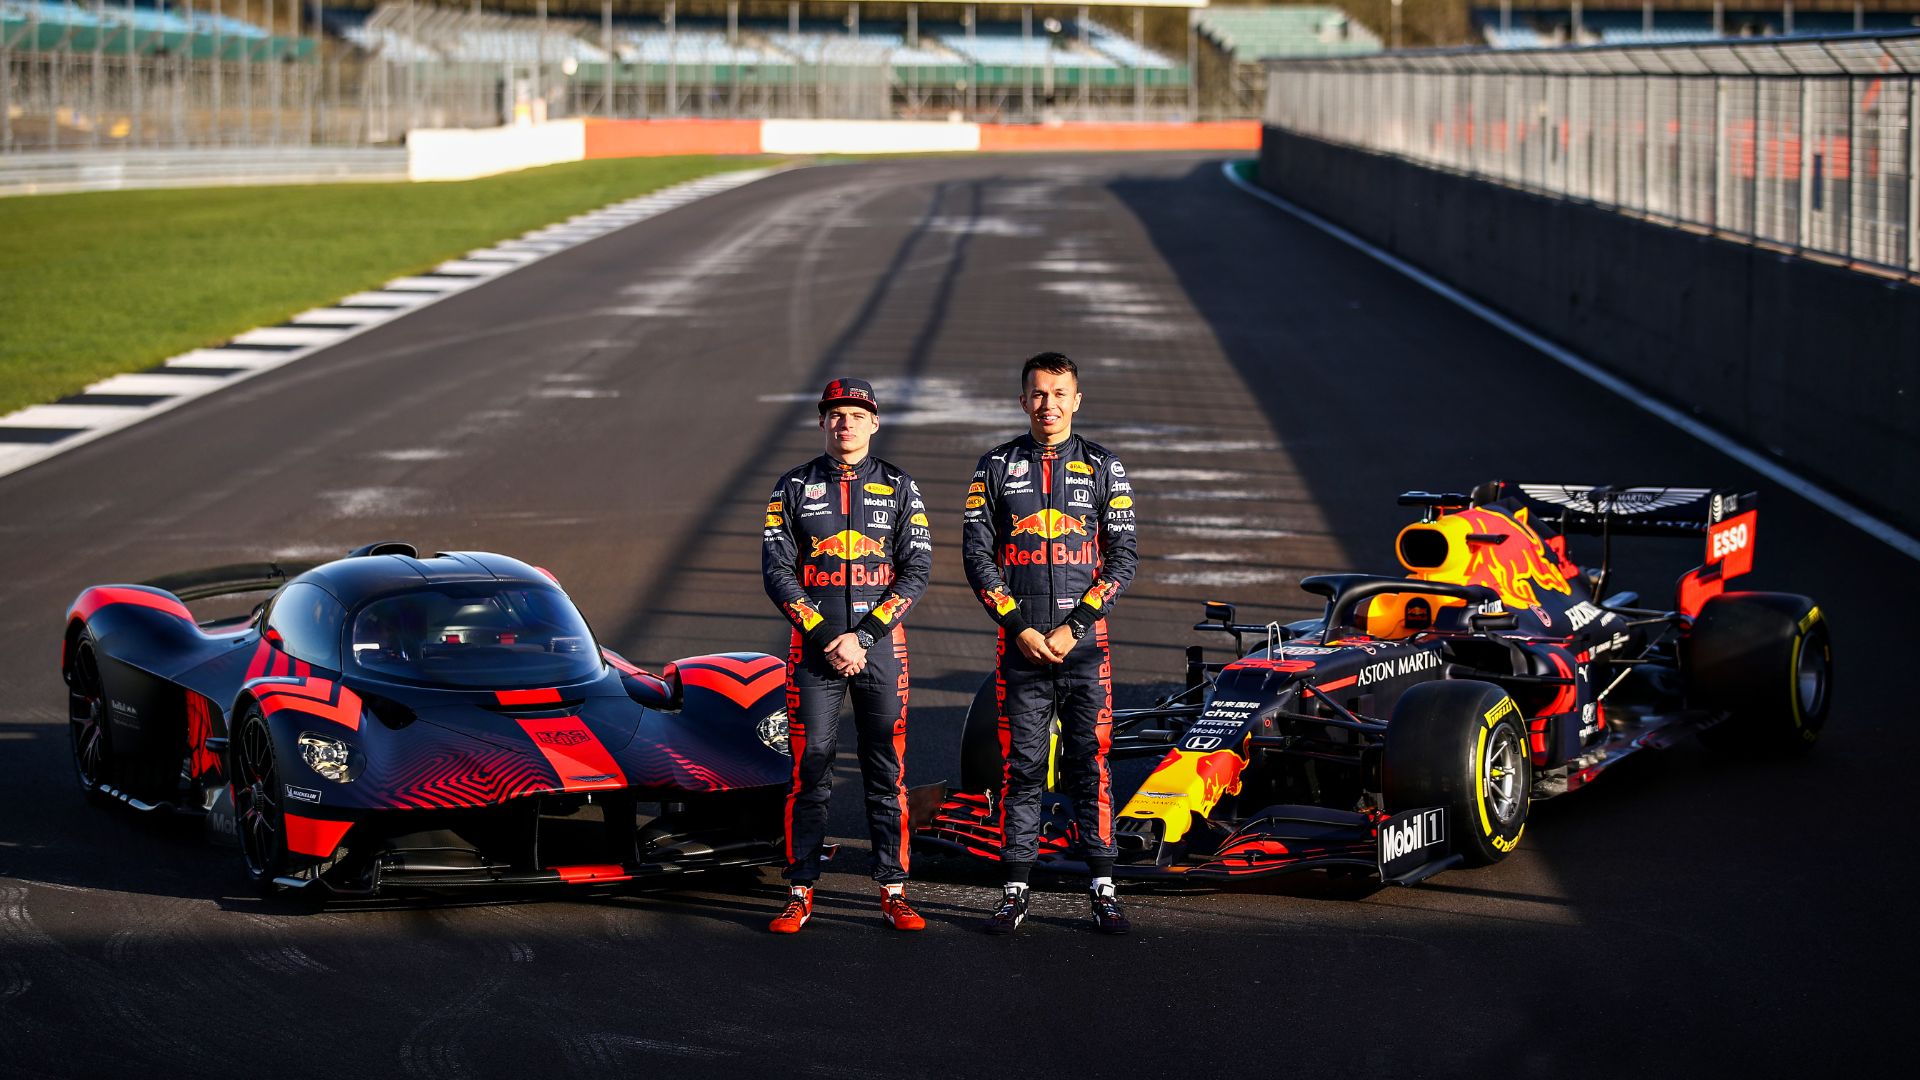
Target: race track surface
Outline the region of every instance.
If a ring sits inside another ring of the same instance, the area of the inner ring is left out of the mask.
[[[885,408],[878,452],[916,474],[935,512],[936,582],[911,619],[914,689],[909,784],[953,777],[963,708],[992,658],[991,628],[964,586],[957,541],[964,486],[978,454],[1022,428],[1014,398],[1019,360],[1041,348],[1067,351],[1085,370],[1081,431],[1120,453],[1140,494],[1142,571],[1113,624],[1123,705],[1177,680],[1202,599],[1235,599],[1248,622],[1309,614],[1298,577],[1347,567],[1390,572],[1397,492],[1487,480],[1763,485],[1744,471],[1353,251],[1230,187],[1203,156],[959,158],[795,170],[653,219],[0,482],[0,946],[0,1075],[549,1076],[1347,1075],[1826,1075],[1871,1068],[1892,1053],[1913,1004],[1907,773],[1916,751],[1907,624],[1920,568],[1781,491],[1764,493],[1754,587],[1810,592],[1830,616],[1842,683],[1826,742],[1800,761],[1724,759],[1691,744],[1626,764],[1583,792],[1538,807],[1519,851],[1497,868],[1444,874],[1415,889],[1344,893],[1308,876],[1239,892],[1129,892],[1133,936],[1092,934],[1078,882],[1043,882],[1033,922],[1011,941],[971,929],[996,892],[990,873],[922,859],[914,892],[933,926],[915,937],[882,928],[858,840],[823,883],[816,922],[794,940],[763,932],[781,890],[773,873],[670,890],[305,909],[257,900],[240,880],[237,855],[184,829],[85,806],[71,779],[57,656],[61,614],[82,586],[254,558],[330,556],[375,538],[513,553],[554,570],[608,644],[646,665],[723,648],[780,651],[786,633],[757,580],[759,514],[774,476],[819,449],[812,399],[832,375],[870,377]],[[1628,586],[1662,597],[1696,550],[1667,544],[1627,559]],[[833,834],[862,837],[852,755],[843,753]]]

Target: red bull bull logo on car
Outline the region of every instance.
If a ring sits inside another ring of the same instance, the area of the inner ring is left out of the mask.
[[[855,530],[847,530],[813,540],[810,557],[828,555],[849,561],[870,556],[884,556],[886,552],[885,541],[872,539]]]

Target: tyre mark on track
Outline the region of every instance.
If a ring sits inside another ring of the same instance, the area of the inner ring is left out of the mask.
[[[465,1061],[462,1044],[467,1029],[491,1013],[489,1004],[505,982],[505,975],[495,974],[481,979],[470,992],[438,1008],[412,1029],[400,1047],[399,1059],[402,1070],[409,1076],[428,1078],[463,1077],[475,1074]]]
[[[301,947],[290,940],[279,918],[267,914],[251,913],[245,917],[248,923],[264,931],[270,940],[266,944],[243,947],[242,952],[248,962],[272,974],[285,977],[334,974],[332,968],[309,955]]]

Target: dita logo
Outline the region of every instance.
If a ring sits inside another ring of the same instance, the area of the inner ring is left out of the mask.
[[[576,746],[588,741],[592,738],[587,732],[578,730],[559,730],[555,731],[542,731],[533,733],[535,739],[543,744],[559,747],[567,747]]]

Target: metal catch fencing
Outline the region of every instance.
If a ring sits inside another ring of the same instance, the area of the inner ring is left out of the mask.
[[[1400,52],[1360,58],[1270,61],[1265,121],[1275,127],[1509,185],[1860,264],[1912,273],[1920,266],[1920,32],[1616,47]]]

